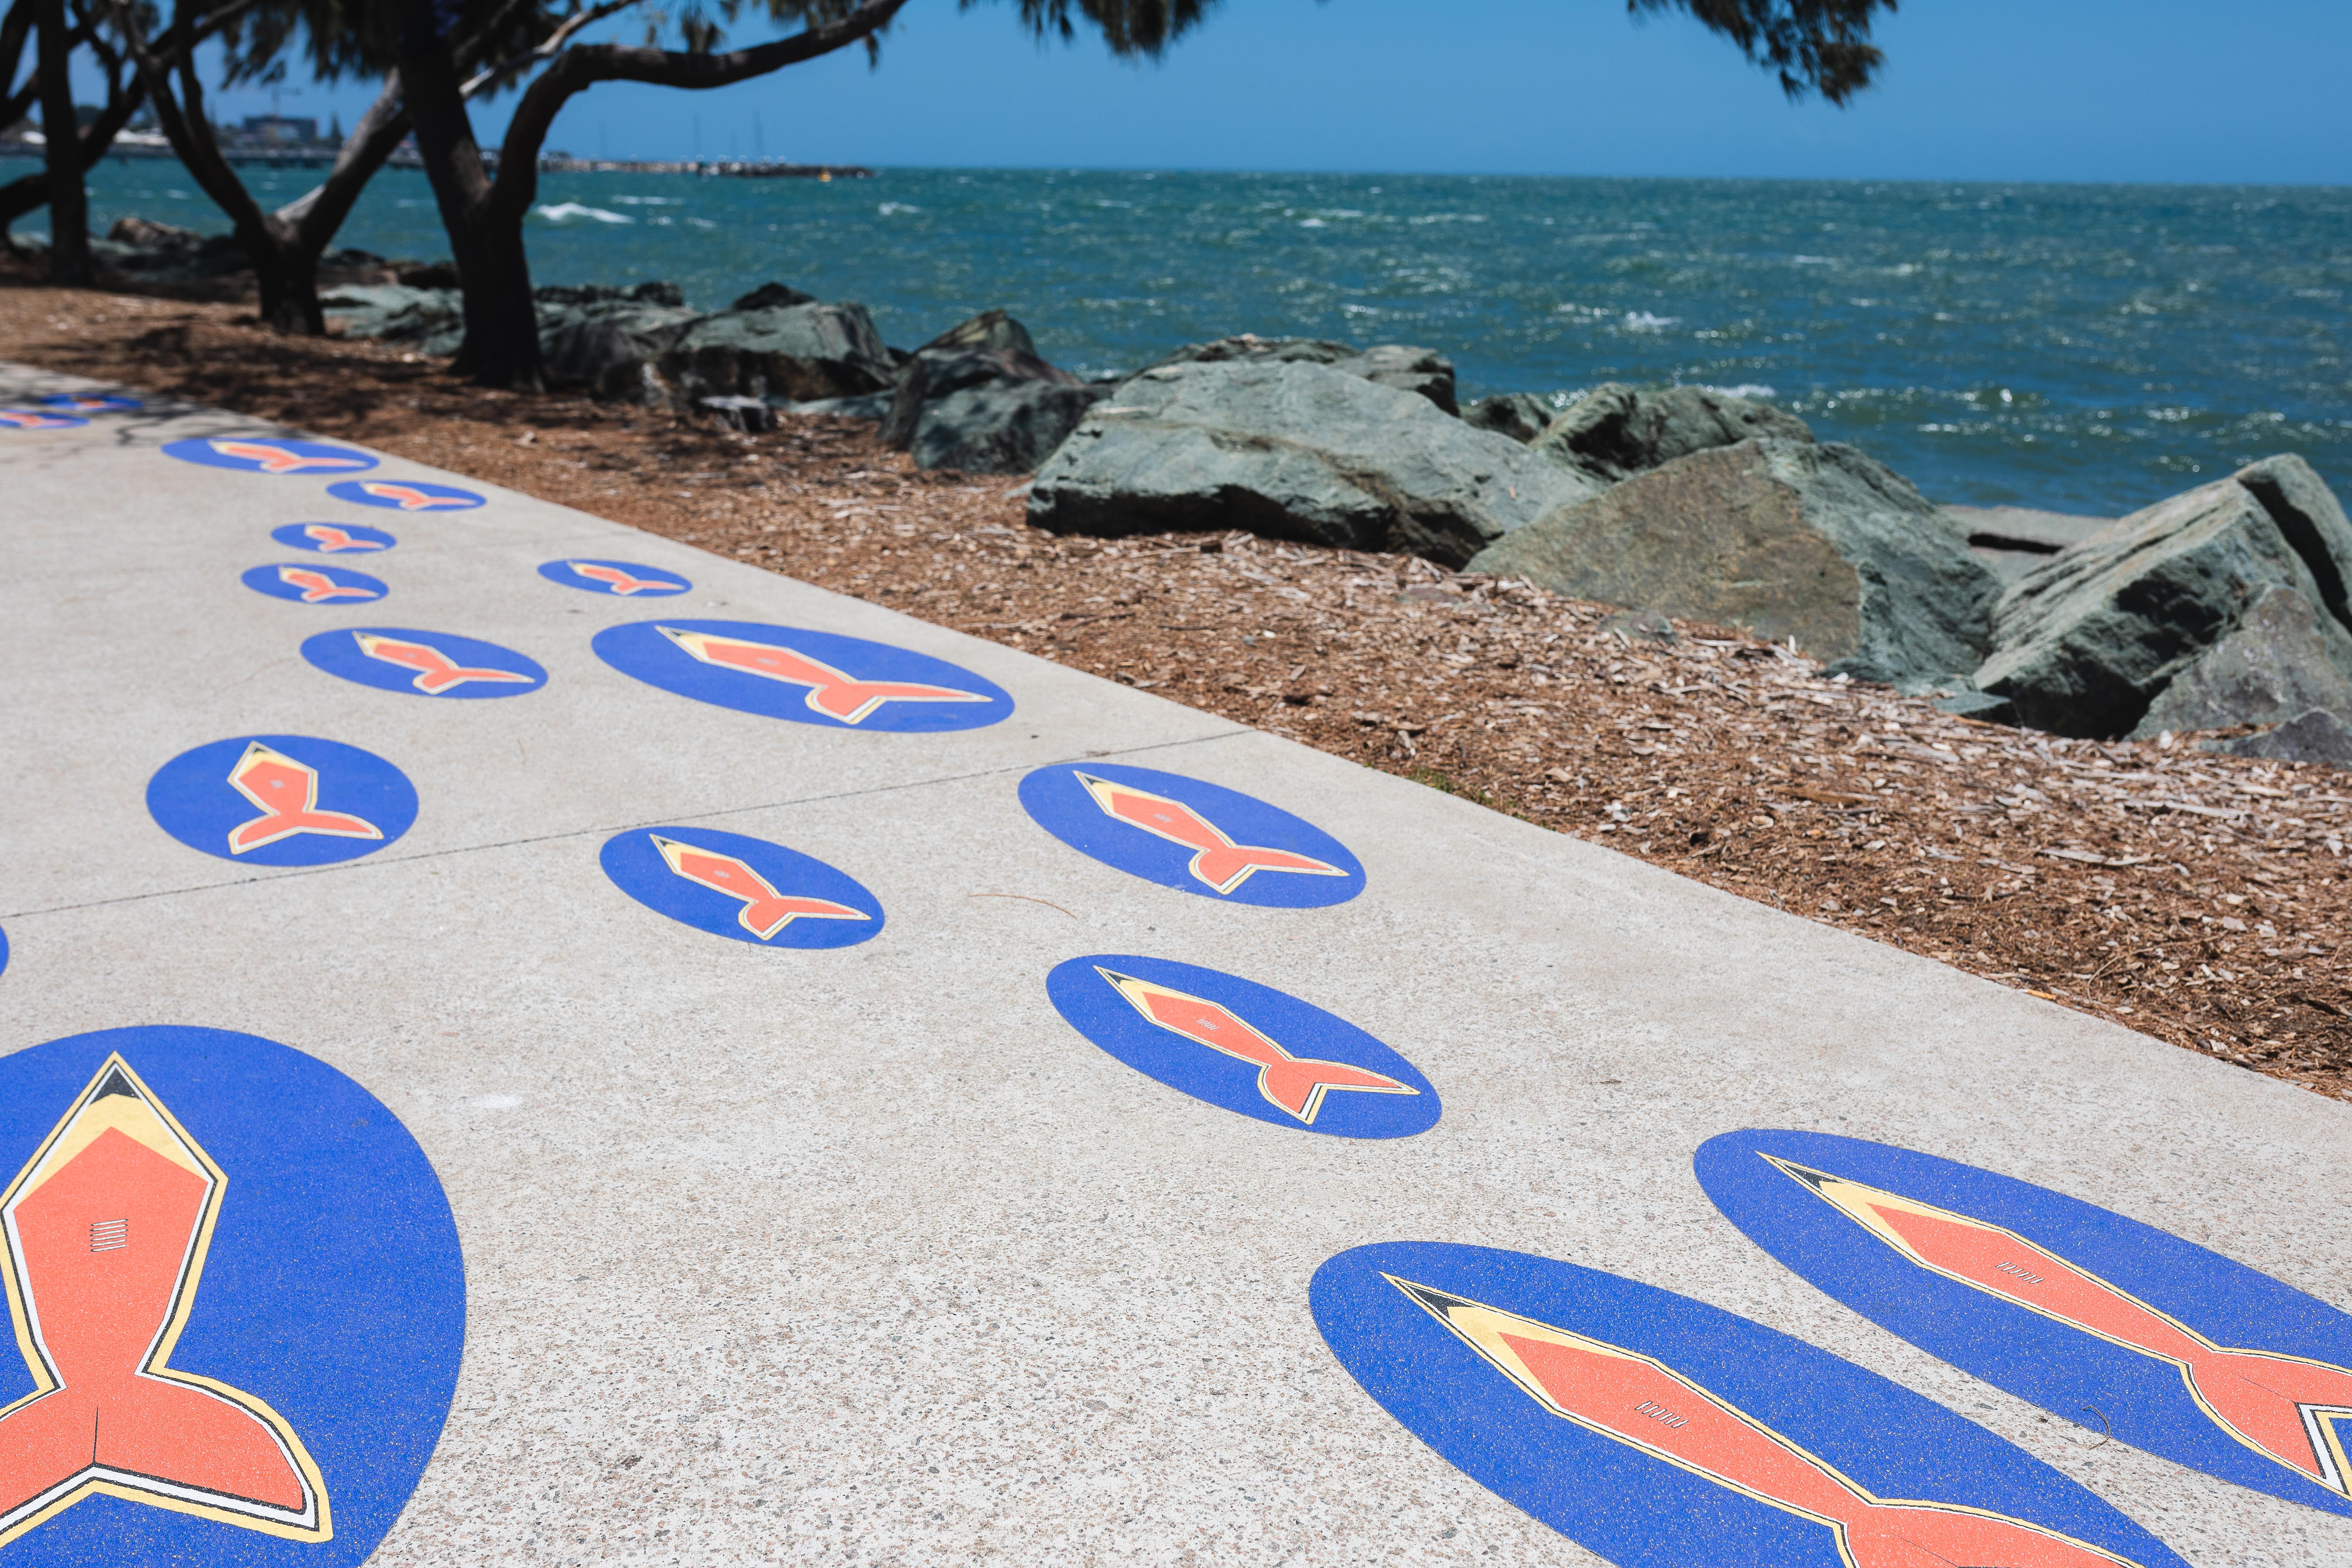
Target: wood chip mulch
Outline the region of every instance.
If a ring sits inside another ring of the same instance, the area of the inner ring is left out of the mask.
[[[275,336],[234,307],[0,285],[0,356],[355,440],[656,532],[1167,696],[1651,861],[1733,893],[1872,938],[2336,1098],[2352,1099],[2352,773],[2211,755],[2192,744],[2077,742],[1959,720],[1885,689],[1824,679],[1812,662],[1732,631],[1679,623],[1665,641],[1609,607],[1441,570],[1417,560],[1220,536],[1061,540],[1026,526],[1018,479],[917,472],[860,422],[798,417],[774,435],[745,437],[569,395],[518,396],[467,388],[442,365],[378,345]]]

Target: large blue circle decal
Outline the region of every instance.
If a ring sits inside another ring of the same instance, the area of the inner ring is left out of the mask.
[[[241,574],[241,581],[253,591],[302,604],[331,605],[370,602],[386,596],[389,588],[382,580],[350,569],[325,565],[283,563],[253,567]]]
[[[664,826],[626,830],[609,838],[600,852],[600,865],[615,886],[646,907],[698,930],[761,947],[808,949],[847,947],[873,939],[886,923],[882,906],[871,892],[846,874],[810,856],[765,840],[702,827]]]
[[[682,575],[661,568],[614,560],[569,558],[542,563],[537,570],[540,575],[551,582],[570,587],[612,596],[657,598],[678,595],[690,591],[693,584]]]
[[[269,436],[184,438],[167,443],[161,448],[166,456],[203,466],[275,475],[312,475],[362,471],[374,468],[378,459],[363,451],[338,445]]]
[[[2218,1254],[2098,1206],[1972,1166],[1871,1142],[1802,1131],[1743,1131],[1710,1139],[1696,1154],[1696,1175],[1717,1206],[1752,1240],[1824,1292],[1924,1350],[2067,1420],[2253,1490],[2352,1516],[2352,1316]]]
[[[548,680],[545,669],[529,658],[492,643],[449,634],[391,627],[343,628],[316,635],[302,642],[299,652],[313,666],[346,679],[388,690],[436,698],[484,699],[521,695],[540,689]]]
[[[19,1353],[0,1363],[0,1538],[11,1564],[173,1563],[333,1568],[366,1560],[400,1514],[434,1450],[454,1393],[466,1323],[459,1241],[443,1189],[415,1140],[382,1103],[343,1074],[308,1055],[249,1035],[188,1026],[142,1026],[71,1037],[0,1058],[0,1216],[5,1215],[6,1299]]]
[[[1237,903],[1291,908],[1322,907],[1350,900],[1365,886],[1361,864],[1338,840],[1300,818],[1237,791],[1179,774],[1111,763],[1055,764],[1035,770],[1022,779],[1018,796],[1030,816],[1062,842],[1099,861],[1160,885]]]
[[[369,854],[398,839],[414,822],[419,805],[415,790],[403,773],[373,753],[335,742],[304,736],[262,735],[229,738],[189,750],[163,765],[148,784],[147,805],[157,824],[180,842],[209,854],[257,865],[302,866],[339,862]]]
[[[1326,1261],[1309,1285],[1310,1310],[1332,1353],[1374,1400],[1450,1463],[1538,1520],[1624,1568],[1734,1563],[1751,1568],[1916,1568],[1930,1563],[2010,1568],[2186,1568],[2158,1539],[2069,1478],[1931,1401],[1828,1352],[1695,1300],[1596,1270],[1518,1253],[1450,1244],[1405,1242],[1360,1247]]]
[[[324,553],[374,553],[392,549],[396,543],[394,536],[383,531],[361,525],[307,522],[283,525],[271,531],[270,539],[288,547]]]
[[[415,480],[347,480],[328,486],[328,494],[335,499],[360,505],[413,512],[469,510],[484,506],[487,499],[477,492],[457,487]]]
[[[1374,1139],[1411,1136],[1436,1124],[1442,1111],[1437,1091],[1411,1062],[1361,1028],[1283,992],[1220,971],[1143,956],[1099,953],[1060,963],[1047,977],[1048,996],[1066,1021],[1105,1052],[1166,1086],[1213,1105],[1275,1125],[1342,1137]]]
[[[614,669],[665,690],[725,708],[824,727],[899,731],[960,731],[997,723],[1013,712],[1013,699],[999,687],[952,663],[889,645],[824,632],[753,623],[669,619],[623,624],[604,629],[593,638],[593,651]]]

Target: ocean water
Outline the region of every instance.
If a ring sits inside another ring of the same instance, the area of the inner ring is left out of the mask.
[[[546,176],[529,234],[538,282],[676,281],[694,305],[713,309],[769,279],[870,306],[887,340],[909,347],[974,311],[1002,305],[1029,326],[1047,357],[1086,374],[1137,366],[1181,342],[1243,331],[1423,344],[1453,357],[1465,397],[1497,391],[1569,392],[1612,379],[1704,384],[1769,398],[1888,462],[1939,500],[2118,515],[2272,452],[2299,451],[2352,499],[2352,189],[889,169],[872,180],[812,182],[614,174]],[[423,175],[388,171],[367,192],[342,240],[392,257],[446,256]],[[110,163],[91,177],[96,224],[130,213],[212,230],[226,226],[174,164]],[[291,199],[310,176],[256,174],[264,201]]]

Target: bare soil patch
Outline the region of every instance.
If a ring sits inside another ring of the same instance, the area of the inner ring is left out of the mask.
[[[236,307],[0,286],[0,357],[199,401],[370,445],[660,533],[1190,703],[1662,865],[1734,893],[1893,944],[2250,1068],[2351,1100],[2352,774],[2144,743],[2075,742],[1958,720],[1885,689],[1824,679],[1812,662],[1728,630],[1680,624],[1667,643],[1611,623],[1614,611],[1412,561],[1221,535],[1110,542],[1055,538],[1026,526],[1016,479],[918,472],[860,422],[799,417],[773,436],[744,437],[578,397],[488,394],[396,349],[269,334]]]

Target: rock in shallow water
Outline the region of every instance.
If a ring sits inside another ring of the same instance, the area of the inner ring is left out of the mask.
[[[1409,552],[1458,567],[1486,544],[1557,506],[1595,494],[1600,486],[1536,457],[1519,444],[1443,414],[1426,398],[1309,361],[1260,356],[1159,366],[1119,386],[1113,401],[1095,406],[1040,471],[1028,505],[1031,521],[1056,532],[1113,534],[1233,529],[1335,546]]]
[[[1814,437],[1803,421],[1769,405],[1699,386],[1640,387],[1612,382],[1591,391],[1554,419],[1534,441],[1534,448],[1556,461],[1608,483],[1616,483],[1696,453],[1759,437],[1810,443]]]
[[[2346,581],[2352,574],[2352,524],[2315,472],[2300,458],[2283,455],[2130,515],[2039,565],[2010,589],[1994,612],[1994,650],[1975,677],[1977,685],[2011,699],[2021,723],[2073,737],[2114,738],[2137,728],[2160,692],[2238,626],[2241,618],[2271,587],[2289,588],[2323,612],[2314,619],[2331,665],[2352,674],[2352,611],[2346,605]]]
[[[1590,500],[1550,512],[1485,551],[1469,563],[1473,571],[1525,578],[1542,587],[1576,597],[1653,607],[1675,617],[1734,625],[1777,642],[1793,638],[1800,651],[1855,678],[1915,688],[1944,681],[1980,662],[1997,584],[1946,519],[1905,479],[1850,446],[1758,438],[1679,458]]]

